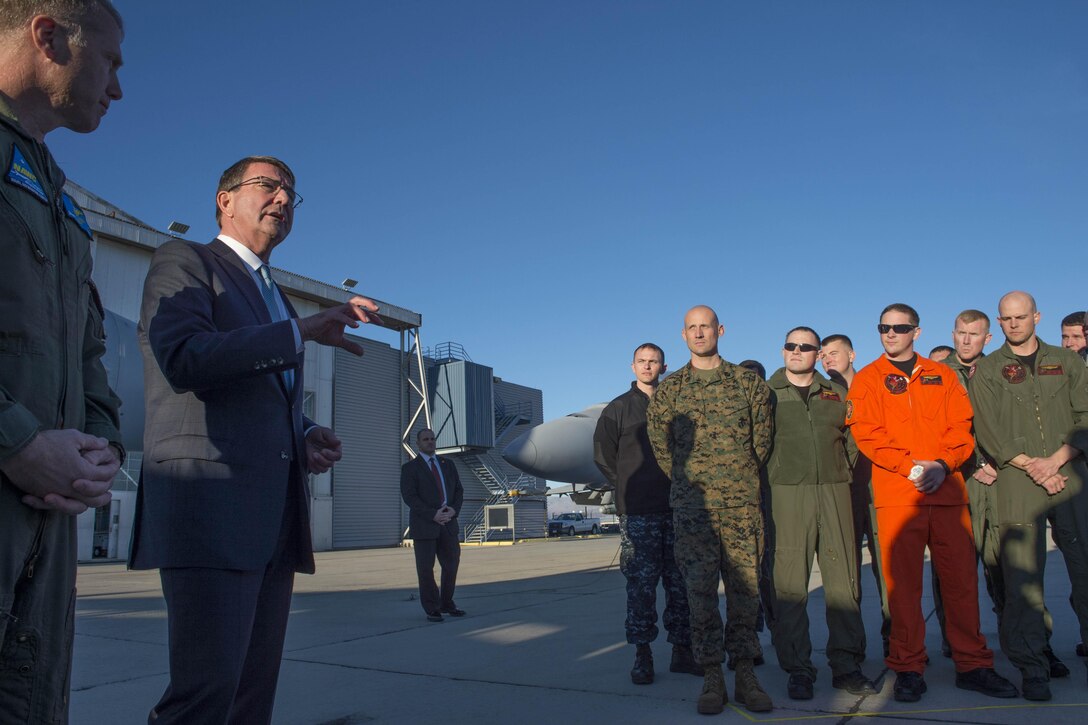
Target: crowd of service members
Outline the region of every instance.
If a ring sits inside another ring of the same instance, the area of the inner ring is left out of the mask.
[[[774,705],[754,671],[764,657],[756,634],[767,621],[779,666],[788,673],[788,698],[812,699],[818,672],[811,659],[807,598],[813,560],[820,564],[828,627],[827,655],[832,687],[858,695],[875,694],[878,686],[861,671],[867,639],[860,612],[862,550],[868,548],[882,615],[881,639],[896,701],[917,702],[926,691],[925,627],[921,603],[925,553],[929,550],[935,608],[942,635],[942,654],[954,660],[956,686],[994,697],[1050,700],[1050,680],[1071,675],[1050,646],[1051,620],[1042,598],[1047,526],[1066,563],[1082,642],[1088,634],[1088,517],[1083,493],[1088,445],[1088,369],[1085,362],[1086,313],[1070,313],[1061,322],[1062,347],[1048,345],[1035,334],[1040,315],[1030,293],[1015,291],[1000,298],[997,318],[1006,342],[987,356],[991,320],[982,310],[964,310],[953,320],[952,345],[935,347],[926,358],[914,351],[921,329],[917,312],[907,304],[887,305],[876,324],[884,354],[857,370],[851,338],[798,326],[787,332],[782,351],[784,365],[768,378],[759,362],[728,363],[717,350],[724,329],[711,307],[689,309],[681,333],[691,353],[689,363],[667,377],[663,350],[653,342],[637,346],[633,358],[634,383],[603,410],[593,439],[597,465],[612,484],[621,525],[621,569],[627,579],[627,640],[636,647],[631,681],[649,685],[655,677],[651,644],[657,636],[656,586],[662,580],[666,596],[663,624],[673,647],[669,670],[704,677],[696,709],[705,715],[720,712],[729,698],[722,663],[735,672],[734,699],[754,712],[768,712]],[[1001,649],[1021,674],[1020,688],[995,671],[993,654],[979,628],[978,564],[999,625]],[[723,624],[716,593],[724,581],[728,616]]]
[[[734,699],[757,713],[774,707],[754,672],[763,657],[756,631],[765,616],[793,699],[811,698],[815,682],[805,600],[812,558],[819,557],[827,594],[832,686],[862,696],[876,689],[860,669],[866,637],[859,619],[859,539],[869,544],[883,604],[888,667],[896,672],[895,699],[915,702],[925,691],[921,584],[924,550],[930,550],[943,603],[945,641],[957,670],[955,686],[998,697],[1016,697],[1018,689],[997,673],[978,624],[977,555],[999,618],[1002,648],[1022,675],[1021,691],[1028,700],[1050,699],[1049,679],[1070,674],[1052,651],[1042,587],[1047,525],[1067,564],[1082,641],[1088,637],[1088,529],[1083,496],[1088,396],[1083,358],[1037,340],[1038,313],[1031,295],[1013,291],[998,303],[1005,345],[983,358],[990,320],[975,310],[957,317],[954,348],[943,365],[913,353],[920,320],[909,305],[889,305],[878,319],[884,356],[854,374],[849,339],[798,327],[787,333],[782,368],[769,379],[718,356],[722,328],[714,311],[702,305],[686,313],[682,333],[692,355],[689,364],[659,383],[664,353],[652,343],[636,349],[632,389],[605,410],[596,437],[598,461],[617,489],[622,520],[622,567],[628,579],[627,637],[637,647],[633,681],[652,683],[656,581],[666,578],[665,626],[674,647],[670,670],[703,675],[698,711],[720,713],[727,699],[722,660],[736,670]],[[305,341],[363,354],[344,329],[379,320],[375,302],[361,297],[300,319],[269,269],[271,251],[288,237],[301,198],[287,163],[270,156],[248,156],[225,169],[215,192],[219,237],[205,245],[175,239],[156,250],[146,282],[140,322],[148,418],[131,564],[160,569],[170,633],[170,682],[148,719],[159,723],[270,722],[295,572],[313,572],[306,475],[327,471],[343,454],[336,434],[302,415]],[[108,504],[112,482],[124,460],[117,400],[103,368],[104,313],[91,277],[93,233],[44,141],[56,128],[91,133],[121,93],[123,19],[109,0],[9,0],[0,5],[0,238],[7,266],[0,289],[0,562],[0,722],[67,722],[72,657],[77,513]],[[436,464],[425,489],[434,496],[433,524],[443,528],[457,518],[457,487]],[[452,600],[452,575],[427,618],[464,615]],[[1084,314],[1063,320],[1063,341],[1084,347]],[[729,616],[723,626],[716,599],[724,580]],[[833,381],[815,372],[821,354]],[[207,507],[210,481],[219,506]]]

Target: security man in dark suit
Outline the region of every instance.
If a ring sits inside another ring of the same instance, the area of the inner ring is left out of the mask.
[[[458,514],[462,505],[464,492],[456,467],[451,463],[435,456],[436,438],[433,430],[425,428],[417,432],[417,446],[421,454],[402,466],[400,487],[403,500],[410,510],[409,535],[413,541],[421,603],[429,622],[443,622],[443,613],[456,617],[464,616],[465,612],[457,607],[454,601],[454,593],[460,556]],[[433,572],[436,556],[441,567],[441,587],[436,585]]]
[[[148,720],[155,723],[268,723],[271,719],[295,572],[313,573],[307,473],[323,473],[341,458],[341,443],[332,431],[302,416],[304,342],[312,341],[362,355],[362,347],[344,337],[344,330],[375,319],[376,304],[363,297],[300,319],[272,278],[268,265],[271,252],[290,233],[295,208],[300,202],[292,172],[279,158],[245,157],[222,173],[216,196],[220,235],[207,245],[174,239],[156,250],[146,279],[138,334],[145,367],[145,445],[130,564],[136,569],[159,568],[169,623],[170,682]]]

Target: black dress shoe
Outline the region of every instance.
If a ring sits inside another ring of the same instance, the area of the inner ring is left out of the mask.
[[[795,672],[790,674],[787,687],[788,697],[793,700],[811,700],[814,696],[814,686],[813,679],[805,672]]]
[[[922,675],[914,672],[898,672],[896,678],[893,692],[894,700],[901,702],[918,702],[921,698],[922,694],[926,692],[927,687]]]
[[[427,620],[431,622],[443,622],[444,620],[440,612],[427,612],[426,615]]]
[[[1022,688],[1023,696],[1026,700],[1037,701],[1047,701],[1051,699],[1051,693],[1048,679],[1041,677],[1025,677],[1022,681]]]
[[[832,682],[833,688],[845,690],[851,694],[860,695],[870,695],[877,694],[878,691],[872,681],[867,678],[859,669],[849,673],[833,676]]]
[[[461,617],[465,616],[466,612],[454,606],[450,607],[444,607],[441,611],[446,614],[453,617]]]
[[[992,697],[1003,698],[1013,698],[1019,695],[1017,688],[1010,682],[998,674],[991,668],[977,668],[966,672],[956,674],[955,684],[957,688],[976,691]]]
[[[1068,677],[1071,673],[1067,665],[1058,658],[1049,647],[1044,653],[1047,658],[1050,670],[1050,675],[1051,679]]]

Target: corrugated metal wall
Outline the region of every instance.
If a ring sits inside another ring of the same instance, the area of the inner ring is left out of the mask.
[[[333,390],[333,428],[343,443],[344,457],[333,469],[333,548],[393,546],[401,542],[402,524],[399,478],[402,461],[399,430],[400,352],[385,344],[352,336],[366,351],[361,359],[342,350],[336,350]]]
[[[493,374],[492,368],[467,361],[450,361],[436,364],[428,370],[428,386],[432,404],[432,422],[436,435],[436,442],[439,449],[467,446],[490,449],[494,444],[494,402],[492,382]]]

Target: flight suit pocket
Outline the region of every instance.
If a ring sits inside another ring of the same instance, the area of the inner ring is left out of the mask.
[[[31,706],[33,701],[39,646],[39,635],[34,629],[14,627],[15,622],[8,617],[4,617],[6,629],[3,640],[3,646],[0,650],[0,711],[13,722],[31,722]]]
[[[4,355],[17,356],[29,354],[38,354],[39,350],[36,341],[29,337],[25,332],[19,331],[8,331],[0,330],[0,355]]]
[[[19,285],[44,285],[48,268],[53,264],[31,232],[31,227],[4,193],[0,190],[0,223],[8,236],[15,238],[7,240],[6,248],[11,252],[4,261],[6,278],[17,280]]]

